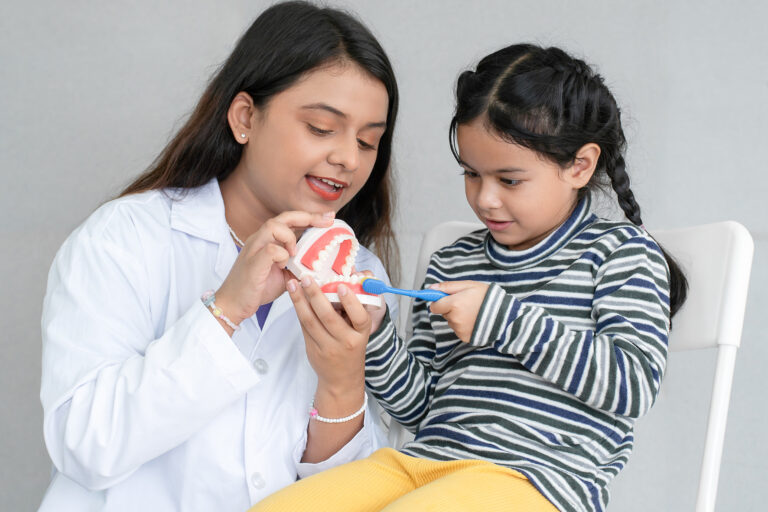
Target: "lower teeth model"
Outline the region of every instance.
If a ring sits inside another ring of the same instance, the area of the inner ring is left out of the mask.
[[[359,244],[352,229],[344,221],[336,219],[331,227],[325,228],[308,228],[297,242],[296,253],[288,262],[287,267],[300,281],[304,276],[310,276],[317,282],[328,299],[332,302],[340,302],[337,292],[338,285],[342,283],[355,294],[361,303],[378,307],[382,305],[380,296],[367,293],[363,290],[360,281],[366,275],[352,272],[356,256],[359,249]]]

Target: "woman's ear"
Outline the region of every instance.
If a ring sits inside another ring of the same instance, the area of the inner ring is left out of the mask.
[[[251,97],[248,93],[240,91],[235,97],[231,103],[227,115],[228,123],[235,139],[238,143],[245,144],[251,138],[253,127],[254,115],[256,112],[256,108]]]
[[[580,189],[587,185],[594,173],[601,151],[600,147],[594,143],[587,143],[579,149],[572,164],[566,171],[568,178],[573,184],[575,188]]]

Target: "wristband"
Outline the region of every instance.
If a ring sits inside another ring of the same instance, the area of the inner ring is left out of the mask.
[[[314,398],[310,405],[310,409],[309,414],[311,418],[321,422],[328,423],[341,423],[349,421],[361,415],[365,411],[368,401],[368,397],[367,393],[364,393],[364,400],[363,404],[359,410],[352,414],[348,416],[341,418],[326,418],[319,415],[317,410],[314,406]]]
[[[216,306],[215,301],[215,294],[213,290],[208,290],[200,297],[205,307],[210,308],[212,313],[215,317],[220,319],[231,328],[235,331],[240,331],[240,326],[235,324],[226,316],[224,314],[222,310]]]

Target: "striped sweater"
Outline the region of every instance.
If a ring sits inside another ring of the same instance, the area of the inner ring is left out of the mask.
[[[456,280],[472,280],[490,283],[469,343],[462,343],[440,315],[431,314],[425,301],[413,302],[413,336],[406,342],[398,337],[388,317],[369,341],[366,358],[366,381],[370,390],[393,417],[417,435],[401,449],[406,454],[435,460],[482,459],[522,472],[560,511],[603,511],[609,499],[608,483],[624,467],[633,445],[633,422],[650,408],[657,395],[665,367],[669,326],[668,268],[659,247],[643,230],[632,224],[602,220],[589,212],[589,199],[583,199],[566,222],[540,243],[526,250],[512,251],[494,241],[487,230],[474,231],[432,255],[424,284]]]

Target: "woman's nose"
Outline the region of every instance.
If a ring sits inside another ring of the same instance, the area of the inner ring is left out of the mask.
[[[354,171],[359,167],[359,145],[356,137],[346,137],[337,139],[339,143],[335,144],[329,155],[328,160],[331,164],[341,166],[343,170]]]

